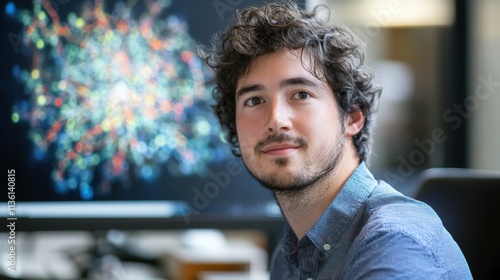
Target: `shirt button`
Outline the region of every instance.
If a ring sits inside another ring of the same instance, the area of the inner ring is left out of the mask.
[[[328,251],[329,249],[330,251],[331,246],[328,244],[324,244],[323,248]]]

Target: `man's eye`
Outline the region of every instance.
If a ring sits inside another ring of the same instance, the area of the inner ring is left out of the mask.
[[[258,97],[253,97],[249,99],[245,102],[245,106],[249,106],[250,107],[263,103],[263,99]]]
[[[303,91],[295,93],[292,97],[292,99],[307,99],[311,97],[311,94],[310,94],[306,92]]]

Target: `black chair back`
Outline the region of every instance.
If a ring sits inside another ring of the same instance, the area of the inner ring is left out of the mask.
[[[463,252],[471,270],[474,279],[500,279],[500,257],[500,173],[467,169],[445,168],[434,168],[425,171],[421,176],[415,198],[428,204],[435,210],[442,220],[445,227],[450,233],[458,244]]]

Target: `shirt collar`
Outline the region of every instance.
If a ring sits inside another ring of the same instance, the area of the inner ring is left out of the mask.
[[[328,256],[335,247],[345,232],[353,222],[361,207],[377,184],[377,182],[366,166],[363,161],[355,170],[330,205],[306,234],[309,240],[323,253]],[[290,254],[294,253],[297,249],[297,239],[288,223],[285,222],[283,250]]]

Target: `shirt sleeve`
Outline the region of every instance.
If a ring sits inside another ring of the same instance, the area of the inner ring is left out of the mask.
[[[448,241],[447,239],[442,240],[443,243],[432,243],[417,238],[413,235],[400,231],[376,231],[371,236],[358,243],[354,243],[346,262],[344,279],[424,279],[428,280],[433,279],[473,279],[464,258],[460,258],[461,254],[457,255],[456,263],[448,263],[454,260],[455,252],[449,250]]]
[[[406,235],[389,233],[385,232],[373,237],[372,239],[364,242],[366,244],[360,244],[358,249],[353,248],[356,253],[347,261],[345,275],[344,279],[439,279],[439,272],[435,264],[436,263],[432,256],[414,240]]]

